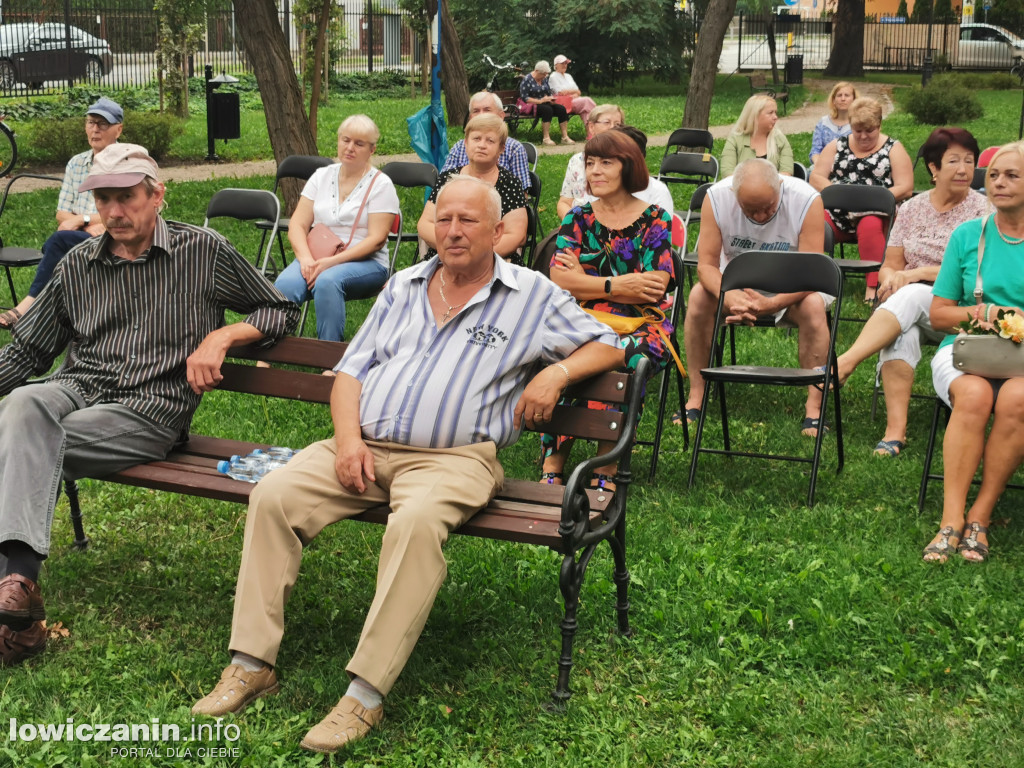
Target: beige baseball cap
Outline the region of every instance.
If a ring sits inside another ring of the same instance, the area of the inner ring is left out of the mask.
[[[553,62],[555,66],[556,66],[564,62],[571,63],[571,59],[570,59],[564,55],[560,54],[555,57]]]
[[[90,172],[79,188],[79,192],[103,188],[123,188],[135,186],[148,177],[158,181],[158,167],[145,148],[139,145],[123,143],[114,143],[95,155]]]

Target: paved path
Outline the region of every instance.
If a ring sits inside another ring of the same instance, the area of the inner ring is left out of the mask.
[[[232,163],[205,163],[161,166],[161,180],[178,182],[209,180],[223,178],[244,178],[256,175],[274,176],[277,164],[272,160]],[[779,126],[785,134],[791,134],[811,132],[818,121],[826,112],[825,98],[803,104],[779,119]],[[870,84],[858,85],[862,95],[875,97],[882,103],[886,115],[893,110],[890,86]],[[581,150],[583,145],[579,143],[574,146],[538,146],[539,155],[571,154]],[[375,162],[378,167],[390,161],[419,161],[414,152],[409,154],[381,155],[375,157]],[[826,97],[835,81],[808,80],[806,84],[811,91],[823,93]],[[732,125],[712,126],[711,133],[717,138],[724,138],[732,129]],[[649,137],[649,146],[666,146],[669,134]],[[14,188],[20,191],[29,191],[34,188],[31,180],[25,180]],[[62,169],[50,169],[59,174]]]

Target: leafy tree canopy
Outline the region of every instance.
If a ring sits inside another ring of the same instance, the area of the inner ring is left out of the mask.
[[[691,17],[683,13],[672,0],[563,0],[556,5],[540,0],[510,0],[497,4],[491,0],[449,0],[458,30],[472,90],[485,86],[493,71],[481,59],[486,52],[497,62],[510,61],[532,65],[538,60],[552,61],[555,55],[564,54],[575,61],[571,73],[584,91],[590,84],[610,84],[626,77],[630,69],[651,72],[661,79],[679,81],[684,75],[683,54],[686,42],[692,39]],[[512,79],[495,81],[495,87],[513,87]]]

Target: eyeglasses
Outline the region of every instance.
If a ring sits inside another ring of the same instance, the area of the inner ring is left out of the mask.
[[[613,127],[619,127],[623,125],[623,123],[619,121],[609,120],[598,120],[593,122],[598,125],[609,125]]]
[[[111,128],[112,124],[104,120],[86,119],[86,126],[93,128],[98,128],[99,130],[104,131]]]

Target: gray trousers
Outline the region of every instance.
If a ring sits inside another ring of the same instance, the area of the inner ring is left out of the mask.
[[[0,543],[11,540],[23,541],[40,555],[48,555],[54,509],[62,480],[84,477],[100,477],[137,464],[165,457],[178,440],[178,430],[159,425],[119,404],[99,404],[87,407],[76,391],[57,383],[40,383],[18,387],[0,402]]]

